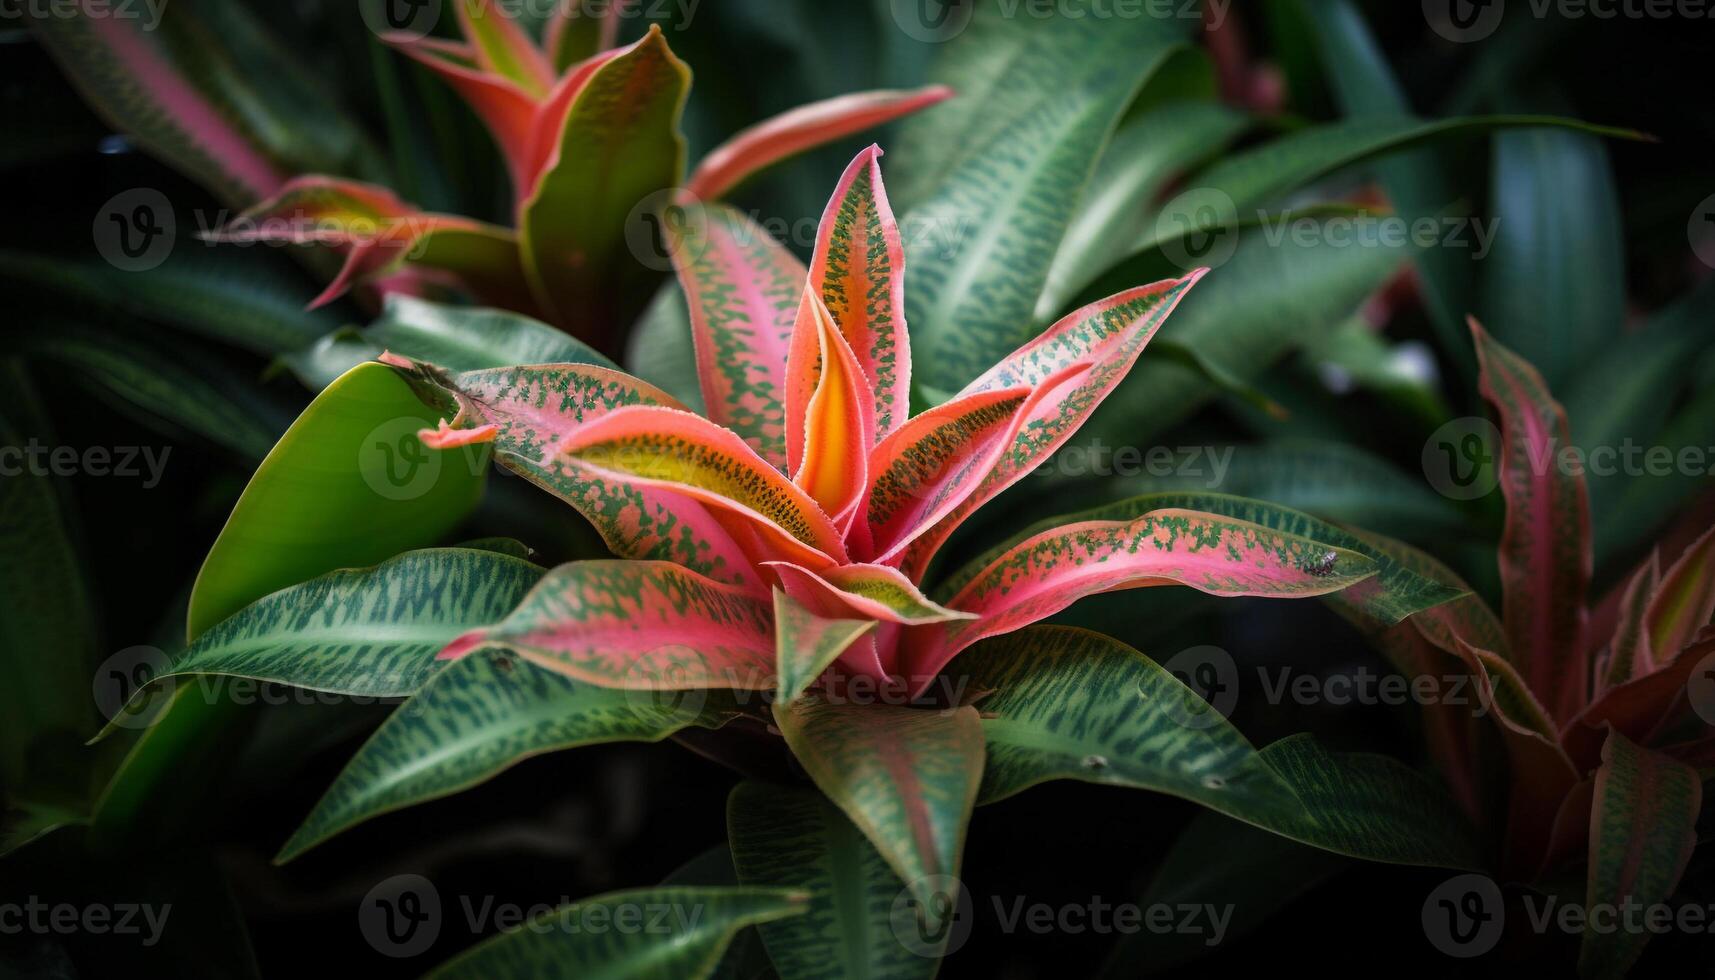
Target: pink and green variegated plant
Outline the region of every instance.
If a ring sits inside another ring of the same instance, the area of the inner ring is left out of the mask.
[[[641,380],[607,368],[577,364],[523,366],[449,374],[387,354],[418,388],[458,410],[420,438],[440,450],[487,442],[501,462],[569,502],[594,524],[618,559],[574,562],[553,570],[505,620],[459,637],[441,655],[455,660],[498,649],[572,680],[613,690],[771,691],[771,721],[803,767],[907,883],[953,872],[984,763],[984,738],[975,707],[944,698],[936,711],[911,708],[953,658],[982,639],[1018,630],[1097,592],[1180,584],[1217,596],[1308,597],[1336,593],[1377,573],[1367,556],[1229,517],[1173,508],[1129,520],[1081,522],[1045,530],[997,557],[941,602],[922,588],[937,551],[974,511],[1048,459],[1118,384],[1175,307],[1206,271],[1125,291],[1075,311],[999,362],[943,404],[912,416],[902,248],[879,168],[880,150],[871,146],[850,163],[826,208],[808,269],[732,207],[690,202],[669,244],[691,309],[706,418]],[[845,695],[855,686],[875,694],[870,704]]]
[[[1590,516],[1583,471],[1561,455],[1571,443],[1567,416],[1532,365],[1496,341],[1472,320],[1483,394],[1498,415],[1501,440],[1495,467],[1508,508],[1498,556],[1502,588],[1501,616],[1473,594],[1422,612],[1390,628],[1375,625],[1378,644],[1405,675],[1440,678],[1467,675],[1483,696],[1475,703],[1441,703],[1428,707],[1424,727],[1430,753],[1466,813],[1491,831],[1495,867],[1516,880],[1541,880],[1585,856],[1589,907],[1631,899],[1647,904],[1670,896],[1695,845],[1703,772],[1715,765],[1715,699],[1698,700],[1715,668],[1715,530],[1705,532],[1663,573],[1659,551],[1644,562],[1609,606],[1592,616],[1585,603],[1592,569]],[[1622,975],[1641,950],[1648,932],[1587,933],[1580,968],[1584,975]],[[1455,573],[1401,544],[1377,545],[1424,574],[1463,589]]]
[[[329,303],[360,282],[376,279],[382,287],[417,288],[421,279],[452,281],[485,302],[548,320],[606,348],[636,310],[638,289],[625,289],[650,271],[626,251],[649,241],[655,208],[676,194],[714,201],[750,176],[787,157],[933,105],[952,94],[943,86],[852,94],[799,107],[747,129],[713,151],[686,177],[679,117],[689,90],[690,70],[672,52],[658,26],[632,45],[614,47],[620,4],[608,9],[594,54],[577,59],[576,4],[557,4],[540,47],[501,4],[452,3],[464,38],[462,42],[394,33],[382,39],[438,74],[484,122],[505,160],[513,188],[514,226],[505,228],[461,216],[422,212],[381,186],[325,176],[299,176],[210,236],[216,241],[320,244],[343,251],[343,268],[311,306]]]

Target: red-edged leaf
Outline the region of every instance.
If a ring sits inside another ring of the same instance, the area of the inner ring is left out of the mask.
[[[758,453],[782,471],[788,468],[785,432],[786,367],[806,276],[805,267],[763,229],[737,210],[723,205],[704,206],[692,203],[672,209],[665,227],[667,245],[688,302],[701,388],[710,419],[738,433]]]
[[[593,525],[609,549],[621,557],[674,562],[722,582],[747,586],[760,594],[765,591],[752,569],[752,558],[699,502],[669,490],[639,487],[597,477],[551,453],[569,432],[614,410],[631,405],[681,406],[663,391],[618,371],[585,364],[553,364],[477,370],[448,377],[431,368],[384,356],[388,362],[403,367],[425,400],[456,413],[455,432],[495,426],[493,448],[496,461],[575,507]]]
[[[761,536],[772,557],[818,568],[846,559],[839,531],[811,498],[750,449],[736,434],[690,412],[667,408],[639,406],[617,409],[570,432],[555,453],[596,476],[630,485],[670,489],[738,518]]]
[[[1574,860],[1581,862],[1587,857],[1595,780],[1593,774],[1582,779],[1564,798],[1549,835],[1542,864],[1533,878],[1539,878]]]
[[[454,659],[486,647],[508,649],[545,668],[602,687],[657,691],[714,688],[761,690],[774,686],[775,641],[771,600],[709,579],[667,562],[604,561],[573,562],[552,570],[502,622],[463,635],[444,648],[441,658]]]
[[[586,11],[583,3],[565,2],[555,4],[544,31],[544,45],[555,71],[562,72],[574,65],[616,46],[621,20],[636,0],[613,0],[604,6],[595,6]]]
[[[685,152],[679,121],[690,82],[689,68],[673,54],[658,26],[652,26],[642,39],[600,62],[570,101],[556,148],[520,209],[519,228],[526,270],[541,306],[557,322],[594,339],[598,349],[614,348],[618,332],[639,312],[656,285],[654,275],[630,250],[626,234],[639,211],[657,195],[677,186],[682,178]]]
[[[1715,528],[1710,528],[1695,541],[1663,576],[1660,586],[1650,598],[1647,619],[1650,648],[1656,663],[1665,662],[1691,643],[1696,635],[1710,625],[1715,613]]]
[[[309,305],[313,309],[333,301],[362,279],[388,274],[409,263],[420,268],[438,268],[460,276],[485,295],[504,301],[522,282],[515,237],[510,231],[462,217],[421,212],[386,189],[370,184],[309,175],[289,181],[277,195],[244,211],[226,226],[204,236],[210,241],[243,243],[264,242],[327,245],[345,250],[346,260],[336,279]]]
[[[616,49],[599,54],[577,64],[556,83],[547,97],[537,108],[525,156],[524,169],[530,176],[528,182],[515,188],[515,197],[521,206],[536,195],[541,177],[555,165],[562,145],[564,130],[572,105],[598,69],[623,52]]]
[[[873,450],[868,463],[870,486],[863,517],[869,533],[868,551],[880,562],[892,561],[920,535],[930,530],[983,485],[1002,453],[1015,444],[1019,428],[1043,401],[1058,398],[1063,387],[1071,387],[1090,367],[1077,362],[1036,387],[1001,388],[960,396],[909,420]]]
[[[1646,741],[1669,721],[1687,689],[1692,673],[1704,658],[1715,652],[1715,627],[1706,627],[1690,643],[1654,671],[1608,689],[1588,706],[1568,726],[1561,737],[1574,759],[1593,765],[1595,752],[1603,742],[1603,732],[1609,728],[1637,741]]]
[[[1565,413],[1533,366],[1495,341],[1474,319],[1469,322],[1478,352],[1481,391],[1498,415],[1502,436],[1498,477],[1508,506],[1499,557],[1503,591],[1503,615],[1511,658],[1556,719],[1568,719],[1584,704],[1588,666],[1585,641],[1586,597],[1592,566],[1588,501],[1583,476],[1563,469],[1556,455],[1572,445]]]
[[[1525,875],[1541,866],[1547,853],[1550,833],[1566,797],[1579,781],[1579,771],[1555,739],[1554,721],[1513,666],[1498,654],[1475,647],[1459,637],[1452,652],[1464,662],[1478,686],[1475,710],[1485,710],[1494,722],[1508,756],[1506,839],[1508,847],[1505,855],[1508,869]]]
[[[474,50],[469,45],[455,45],[427,37],[420,38],[409,34],[385,34],[383,40],[438,74],[471,108],[489,130],[507,163],[514,188],[528,187],[534,182],[529,160],[537,111],[537,101],[515,82],[482,70],[477,63]]]
[[[794,756],[826,796],[837,805],[867,837],[924,908],[936,908],[937,876],[956,876],[968,822],[981,779],[984,762],[984,741],[978,713],[968,706],[950,710],[923,710],[884,704],[832,704],[813,696],[773,705],[774,718]]]
[[[875,91],[850,94],[801,106],[746,129],[710,153],[699,163],[685,187],[696,198],[713,201],[753,174],[787,157],[922,109],[952,97],[952,89],[937,85],[909,91]]]
[[[793,482],[815,500],[843,534],[851,526],[867,485],[866,457],[872,442],[869,437],[873,418],[873,398],[857,360],[817,293],[806,287],[802,297],[787,364],[786,416],[787,458]]]
[[[842,565],[815,571],[788,563],[771,562],[767,565],[776,572],[788,593],[813,608],[826,600],[843,616],[867,618],[900,625],[916,625],[975,618],[975,614],[950,609],[933,601],[899,571],[887,566],[865,563]]]
[[[1292,597],[1323,595],[1341,589],[1376,573],[1376,565],[1363,555],[1244,522],[1183,510],[1160,510],[1129,521],[1092,521],[1054,529],[1030,538],[993,561],[946,603],[949,608],[977,614],[977,619],[908,628],[901,639],[901,656],[914,683],[925,684],[959,651],[985,637],[1015,630],[1059,612],[1080,598],[1102,592],[1162,585],[1185,585],[1214,595]]]
[[[504,13],[500,5],[454,1],[454,7],[464,35],[470,42],[478,64],[489,73],[508,79],[534,98],[543,97],[553,85],[556,75],[548,60],[518,23]]]
[[[882,150],[873,145],[859,154],[845,170],[822,216],[810,271],[810,285],[821,297],[861,366],[874,402],[872,441],[882,440],[910,417],[910,351],[904,311],[904,254],[897,224],[886,194],[878,162]]]
[[[788,592],[775,588],[774,595],[776,638],[777,700],[793,701],[815,682],[834,661],[857,649],[867,633],[877,625],[874,620],[834,619],[821,616],[791,597]],[[861,644],[862,648],[868,649],[873,659],[873,644]]]
[[[1042,384],[1078,362],[1090,362],[1089,371],[1060,386],[1054,397],[1044,398],[1016,421],[1016,434],[977,488],[904,551],[897,564],[915,580],[921,580],[933,555],[970,513],[1022,478],[1068,440],[1131,369],[1141,351],[1182,298],[1208,271],[1199,269],[1186,276],[1128,290],[1074,311],[973,382],[961,394]]]
[[[1654,655],[1646,622],[1651,598],[1660,586],[1659,554],[1652,551],[1648,560],[1641,565],[1620,596],[1613,639],[1595,673],[1595,696],[1598,700],[1608,689],[1654,670]]]
[[[1697,842],[1696,822],[1701,806],[1702,781],[1695,770],[1614,733],[1609,735],[1602,749],[1602,763],[1596,774],[1589,842],[1586,909],[1650,908],[1670,899]],[[1618,978],[1626,975],[1652,934],[1639,926],[1601,929],[1601,921],[1593,915],[1583,937],[1579,960],[1581,978]]]

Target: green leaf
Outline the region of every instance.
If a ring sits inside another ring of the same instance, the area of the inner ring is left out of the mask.
[[[1625,321],[1625,252],[1618,194],[1603,141],[1577,132],[1537,130],[1497,135],[1494,148],[1492,200],[1498,229],[1491,253],[1481,262],[1482,288],[1480,318],[1499,340],[1537,367],[1552,389],[1562,384],[1585,364],[1612,357],[1611,342],[1620,337]]]
[[[213,675],[277,682],[305,689],[369,698],[413,695],[442,664],[435,655],[461,633],[497,622],[511,612],[543,575],[543,569],[519,559],[486,551],[448,548],[411,551],[369,569],[336,571],[266,596],[202,633],[167,670],[155,675],[133,700],[135,704],[169,679]],[[219,687],[209,686],[208,696],[219,698]]]
[[[930,78],[955,90],[956,97],[910,119],[901,130],[895,166],[889,172],[907,250],[907,320],[912,324],[914,373],[929,387],[956,390],[1032,335],[1033,315],[1057,250],[1090,179],[1094,161],[1137,91],[1189,32],[1190,20],[1144,16],[1124,19],[1011,17],[1002,3],[979,4],[965,30],[945,45]]]
[[[38,739],[87,737],[95,718],[90,699],[90,672],[96,663],[96,622],[79,557],[51,477],[30,467],[19,466],[15,473],[0,478],[0,600],[0,668],[10,680],[0,687],[0,782],[15,793],[24,789],[33,747]],[[53,435],[45,430],[33,386],[14,362],[0,362],[0,455],[22,459],[32,442],[52,447]]]
[[[1326,596],[1323,600],[1337,606],[1356,604],[1365,611],[1390,623],[1457,597],[1463,593],[1409,569],[1365,539],[1295,510],[1260,501],[1216,493],[1169,492],[1143,495],[1074,514],[1047,518],[1030,526],[971,561],[936,587],[933,594],[938,600],[952,596],[998,556],[1046,529],[1088,521],[1129,521],[1153,511],[1172,508],[1202,512],[1249,522],[1280,532],[1364,555],[1376,563],[1377,575],[1350,588]]]
[[[1697,820],[1702,800],[1702,782],[1697,771],[1662,754],[1637,745],[1615,731],[1610,731],[1602,751],[1602,762],[1596,773],[1585,908],[1651,908],[1670,899],[1697,842]],[[1578,965],[1581,978],[1619,978],[1626,975],[1652,934],[1647,930],[1623,927],[1599,932],[1594,916],[1584,932]]]
[[[937,877],[957,875],[967,826],[983,769],[983,735],[976,711],[968,706],[944,710],[919,709],[883,703],[831,702],[814,697],[773,704],[774,718],[794,756],[820,789],[857,825],[925,908],[935,907]]]
[[[718,727],[729,715],[698,692],[675,698],[657,699],[653,692],[629,692],[587,684],[541,668],[505,652],[493,650],[474,653],[436,672],[361,748],[274,860],[287,862],[333,836],[381,814],[465,790],[534,755],[605,742],[625,741],[656,742],[690,725]]]
[[[534,917],[518,929],[487,940],[426,975],[434,980],[501,980],[548,977],[611,978],[615,980],[705,980],[712,975],[729,943],[742,928],[802,914],[808,906],[803,894],[775,889],[682,887],[610,893],[560,907]],[[644,927],[624,929],[610,927],[621,921],[637,921]]]
[[[663,284],[631,333],[624,361],[630,373],[655,385],[698,414],[705,414],[696,360],[691,322],[686,297],[675,278]]]
[[[487,468],[486,452],[446,454],[431,452],[416,439],[418,429],[433,428],[441,415],[424,405],[390,367],[368,362],[349,371],[320,394],[289,429],[258,468],[205,561],[192,594],[188,630],[192,638],[258,598],[334,569],[371,566],[411,547],[435,541],[451,530],[480,497]]]
[[[1293,234],[1271,243],[1268,228],[1239,232],[1233,256],[1183,301],[1160,335],[1195,350],[1243,383],[1253,381],[1268,367],[1297,346],[1314,342],[1347,318],[1388,279],[1410,254],[1409,250],[1384,247],[1336,247],[1322,234],[1310,245],[1299,244]],[[1169,360],[1150,357],[1147,348],[1135,368],[1082,429],[1080,439],[1097,437],[1114,446],[1140,446],[1220,393],[1200,372]],[[1118,282],[1147,282],[1178,271],[1145,256],[1120,266],[1102,279],[1093,291]]]
[[[773,595],[776,642],[776,698],[781,701],[791,701],[804,692],[849,647],[878,625],[875,619],[831,619],[820,617],[792,598],[781,588],[775,587]]]
[[[1434,780],[1384,756],[1329,752],[1308,736],[1294,736],[1258,752],[1217,711],[1152,660],[1107,636],[1064,627],[1033,627],[974,646],[956,664],[952,677],[973,689],[995,691],[983,701],[983,734],[989,750],[981,801],[993,802],[1050,779],[1069,779],[1150,789],[1179,796],[1269,831],[1329,851],[1375,861],[1448,867],[1476,867],[1478,860],[1465,821]],[[1236,674],[1218,678],[1213,693],[1242,679]]]
[[[786,888],[809,894],[807,913],[760,926],[761,936],[781,980],[859,980],[865,978],[896,980],[929,979],[936,974],[939,950],[944,947],[951,922],[923,920],[921,935],[917,916],[900,914],[903,882],[840,809],[817,792],[746,781],[735,788],[728,800],[728,830],[739,881],[748,886]]]
[[[636,212],[651,196],[677,186],[683,174],[685,146],[677,125],[689,84],[689,69],[673,55],[658,27],[652,25],[646,38],[598,68],[574,100],[562,132],[558,158],[523,205],[520,230],[527,277],[540,305],[557,323],[591,339],[598,348],[609,349],[646,300],[652,279],[647,268],[627,251],[627,230],[641,224]]]

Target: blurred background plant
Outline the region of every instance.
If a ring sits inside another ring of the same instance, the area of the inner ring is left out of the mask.
[[[1715,145],[1715,110],[1691,96],[1706,70],[1698,25],[1672,18],[1611,21],[1522,4],[1467,31],[1426,5],[1289,0],[1207,5],[1164,21],[1028,15],[1028,5],[950,5],[932,26],[908,3],[646,4],[619,24],[622,43],[657,25],[696,77],[682,124],[693,161],[735,132],[794,106],[855,91],[951,84],[960,96],[882,135],[916,289],[907,298],[924,402],[945,394],[1078,301],[1205,264],[1216,268],[1052,472],[1021,483],[953,545],[971,552],[1038,517],[1153,491],[1194,489],[1255,496],[1399,538],[1438,556],[1496,607],[1500,494],[1468,492],[1491,456],[1462,318],[1470,312],[1545,374],[1583,447],[1715,448],[1715,228],[1707,162]],[[514,202],[504,161],[481,123],[431,71],[383,45],[357,3],[172,0],[146,37],[157,66],[242,125],[218,155],[173,153],[163,119],[115,65],[92,73],[74,21],[29,24],[27,3],[9,0],[0,33],[11,219],[0,233],[0,273],[10,305],[0,426],[8,447],[74,447],[75,460],[0,477],[4,626],[5,692],[8,842],[44,835],[0,864],[9,891],[174,903],[182,924],[144,954],[170,974],[227,976],[302,969],[336,955],[409,974],[362,942],[349,911],[371,884],[398,869],[436,863],[451,894],[510,893],[541,901],[654,882],[720,837],[727,773],[668,747],[614,747],[534,762],[470,797],[368,828],[285,871],[266,860],[383,710],[365,706],[286,703],[245,708],[245,737],[210,739],[163,724],[83,749],[135,666],[181,648],[192,579],[248,476],[314,392],[353,360],[350,340],[380,309],[361,293],[311,311],[335,264],[308,250],[204,245],[196,239],[266,193],[229,173],[324,174],[388,185],[417,207],[508,225]],[[1049,805],[1030,793],[990,808],[971,830],[972,892],[1039,897],[1182,895],[1225,865],[1241,877],[1240,932],[1211,962],[1268,965],[1280,947],[1341,920],[1340,962],[1425,942],[1415,911],[1436,873],[1344,865],[1202,817],[1170,853],[1188,805],[1079,786]],[[1160,589],[1097,601],[1058,621],[1100,628],[1157,657],[1214,641],[1244,665],[1334,676],[1377,663],[1360,638],[1324,610],[1240,604],[1238,612]],[[1595,598],[1620,585],[1664,529],[1708,526],[1708,464],[1590,475]],[[1169,970],[1205,953],[1196,937],[1007,935],[986,915],[948,975],[1085,973],[1111,951],[1114,976]],[[1412,707],[1301,705],[1241,696],[1232,718],[1256,744],[1308,729],[1334,742],[1419,757]],[[729,195],[805,255],[828,186],[864,133],[757,176]],[[602,554],[597,539],[517,481],[495,480],[450,541],[520,527],[546,563]],[[680,397],[695,388],[681,298],[667,286],[632,330],[625,365]],[[62,936],[0,947],[21,968],[104,976],[139,953],[121,940]],[[169,464],[131,477],[92,462],[87,447],[149,449]],[[1390,218],[1432,229],[1421,245],[1340,244]],[[1018,852],[1018,827],[1063,826],[1073,812],[1079,827]],[[1621,127],[1522,126],[1531,112]],[[1710,892],[1708,860],[1694,860],[1683,890]],[[1696,936],[1655,942],[1647,957],[1683,956]],[[1249,874],[1260,862],[1299,870],[1277,881]],[[143,767],[147,792],[112,792]],[[304,931],[331,936],[328,948],[304,949]]]

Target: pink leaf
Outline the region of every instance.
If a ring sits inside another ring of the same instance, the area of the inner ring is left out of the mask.
[[[801,302],[787,363],[786,412],[787,459],[793,482],[813,498],[843,534],[851,526],[868,481],[865,458],[871,443],[869,436],[873,418],[873,397],[853,352],[839,332],[818,295],[807,286]]]

